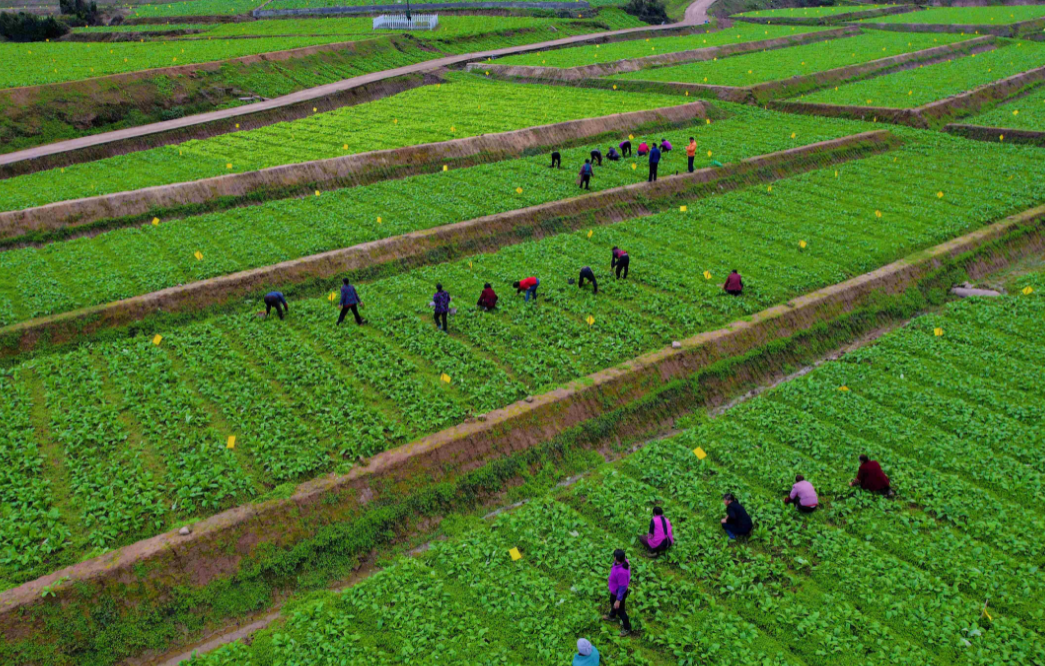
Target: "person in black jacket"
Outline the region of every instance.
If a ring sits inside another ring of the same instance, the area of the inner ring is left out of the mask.
[[[745,509],[735,498],[730,492],[723,496],[723,501],[726,507],[727,517],[722,519],[721,523],[728,536],[731,540],[735,539],[739,536],[745,536],[751,533],[753,527],[751,519]]]
[[[551,163],[550,168],[561,168],[561,156],[560,152],[556,150],[551,153]]]
[[[597,281],[593,271],[589,266],[581,267],[578,285],[582,289],[586,280],[591,282],[593,289],[593,294],[598,294],[598,288]]]

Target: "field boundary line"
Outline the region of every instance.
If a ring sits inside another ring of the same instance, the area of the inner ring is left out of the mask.
[[[1024,33],[1035,32],[1045,27],[1045,17],[1003,25],[979,24],[939,24],[897,23],[873,23],[859,22],[860,26],[870,29],[904,32],[957,33],[978,35],[982,33],[1003,37],[1015,38]]]
[[[188,582],[198,586],[235,573],[240,563],[260,547],[284,548],[309,535],[340,505],[366,506],[375,495],[375,490],[393,488],[396,482],[420,475],[425,478],[470,470],[499,457],[526,451],[574,426],[648,396],[669,382],[692,376],[716,362],[747,353],[770,342],[806,332],[822,322],[849,314],[885,295],[898,294],[954,264],[985,272],[1006,263],[1012,255],[1041,250],[1045,231],[1045,206],[1039,206],[907,257],[876,270],[793,299],[722,328],[684,339],[678,348],[668,346],[575,381],[547,393],[531,397],[465,423],[377,455],[343,475],[330,474],[301,484],[290,498],[242,505],[196,523],[188,536],[168,532],[60,570],[0,594],[0,636],[13,642],[35,631],[28,620],[44,604],[60,604],[80,586],[93,585],[114,593],[123,586],[172,585]],[[43,621],[37,613],[35,625]]]
[[[983,126],[970,124],[953,123],[945,126],[942,131],[973,140],[992,142],[1003,142],[1023,144],[1045,147],[1045,131],[1037,131],[1013,128]]]
[[[194,204],[201,204],[228,197],[241,198],[274,190],[284,194],[281,198],[292,196],[291,189],[305,195],[312,191],[391,179],[390,174],[411,175],[436,170],[442,166],[457,167],[498,160],[517,155],[525,150],[545,147],[613,131],[622,131],[653,123],[675,123],[707,117],[708,105],[701,100],[674,106],[568,121],[464,138],[276,166],[263,169],[58,202],[36,207],[0,213],[0,238],[14,238],[24,235],[81,226],[98,221],[143,216],[156,212]]]
[[[585,11],[593,9],[586,0],[566,1],[536,0],[532,2],[507,0],[483,0],[475,2],[440,2],[411,4],[411,11],[418,12],[452,9],[525,9],[580,10]],[[404,7],[394,4],[373,4],[373,5],[280,9],[265,10],[260,8],[251,11],[251,16],[260,19],[317,15],[322,16],[334,16],[368,14],[384,12],[402,12]]]
[[[860,158],[897,147],[900,142],[885,130],[877,130],[748,158],[721,168],[712,167],[660,179],[653,183],[641,182],[521,209],[395,236],[170,288],[110,303],[21,322],[0,329],[0,355],[29,351],[42,340],[51,344],[74,340],[99,330],[126,325],[150,316],[204,308],[272,288],[286,289],[289,285],[367,271],[389,264],[401,269],[429,263],[427,258],[434,255],[445,261],[447,250],[457,254],[479,251],[491,251],[550,233],[542,225],[556,222],[550,234],[596,224],[609,224],[631,217],[652,213],[647,202],[677,196],[698,185],[718,184],[717,192],[760,182],[770,182],[826,165]]]

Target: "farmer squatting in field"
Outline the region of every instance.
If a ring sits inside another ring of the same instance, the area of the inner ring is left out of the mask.
[[[874,460],[870,460],[866,454],[859,455],[860,466],[856,478],[850,481],[850,486],[854,486],[858,485],[864,490],[890,496],[894,494],[891,487],[889,478],[885,475],[879,463]]]
[[[490,283],[485,283],[484,288],[477,303],[478,309],[485,311],[493,310],[496,306],[498,298]]]
[[[806,513],[811,513],[817,509],[818,505],[818,498],[815,490],[811,482],[805,480],[804,476],[800,474],[796,476],[796,481],[791,490],[790,494],[783,500],[785,504],[793,504],[799,512]]]
[[[724,529],[731,540],[735,539],[740,536],[748,536],[752,530],[753,525],[750,517],[744,508],[730,492],[723,496],[723,501],[726,507],[727,515],[721,522]]]
[[[651,519],[648,534],[639,536],[639,540],[647,549],[647,554],[653,556],[666,552],[674,543],[674,538],[671,523],[664,514],[663,509],[659,506],[653,508],[653,515]]]

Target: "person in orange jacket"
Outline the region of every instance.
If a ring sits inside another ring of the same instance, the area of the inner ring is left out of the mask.
[[[693,174],[694,170],[694,164],[697,145],[694,137],[689,137],[689,143],[686,148],[686,152],[688,160],[688,171]]]

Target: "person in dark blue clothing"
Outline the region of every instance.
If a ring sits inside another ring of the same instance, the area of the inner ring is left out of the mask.
[[[593,173],[593,169],[590,160],[586,159],[579,173],[579,187],[581,188],[590,190],[590,181]]]
[[[602,166],[602,153],[597,147],[590,152],[590,156],[592,164]]]
[[[649,171],[648,182],[653,182],[657,180],[657,174],[659,163],[661,156],[661,152],[656,143],[654,143],[651,148],[649,155]]]
[[[550,168],[561,168],[561,156],[560,152],[556,150],[551,153],[551,163]]]
[[[444,290],[440,282],[436,284],[436,292],[433,296],[434,317],[437,328],[447,333],[447,319],[451,298],[448,292]]]
[[[289,311],[289,307],[283,294],[277,291],[273,291],[265,295],[264,300],[266,307],[266,318],[274,306],[280,319],[284,319],[284,310]]]
[[[358,306],[362,303],[353,285],[350,284],[348,278],[344,278],[341,290],[341,296],[340,300],[341,310],[337,325],[339,326],[344,320],[348,311],[351,310],[358,326],[366,323],[359,314]]]
[[[727,517],[722,519],[721,523],[728,536],[731,540],[735,539],[739,536],[746,536],[752,531],[753,525],[751,519],[745,509],[735,498],[730,492],[723,496],[723,501],[726,506]]]

